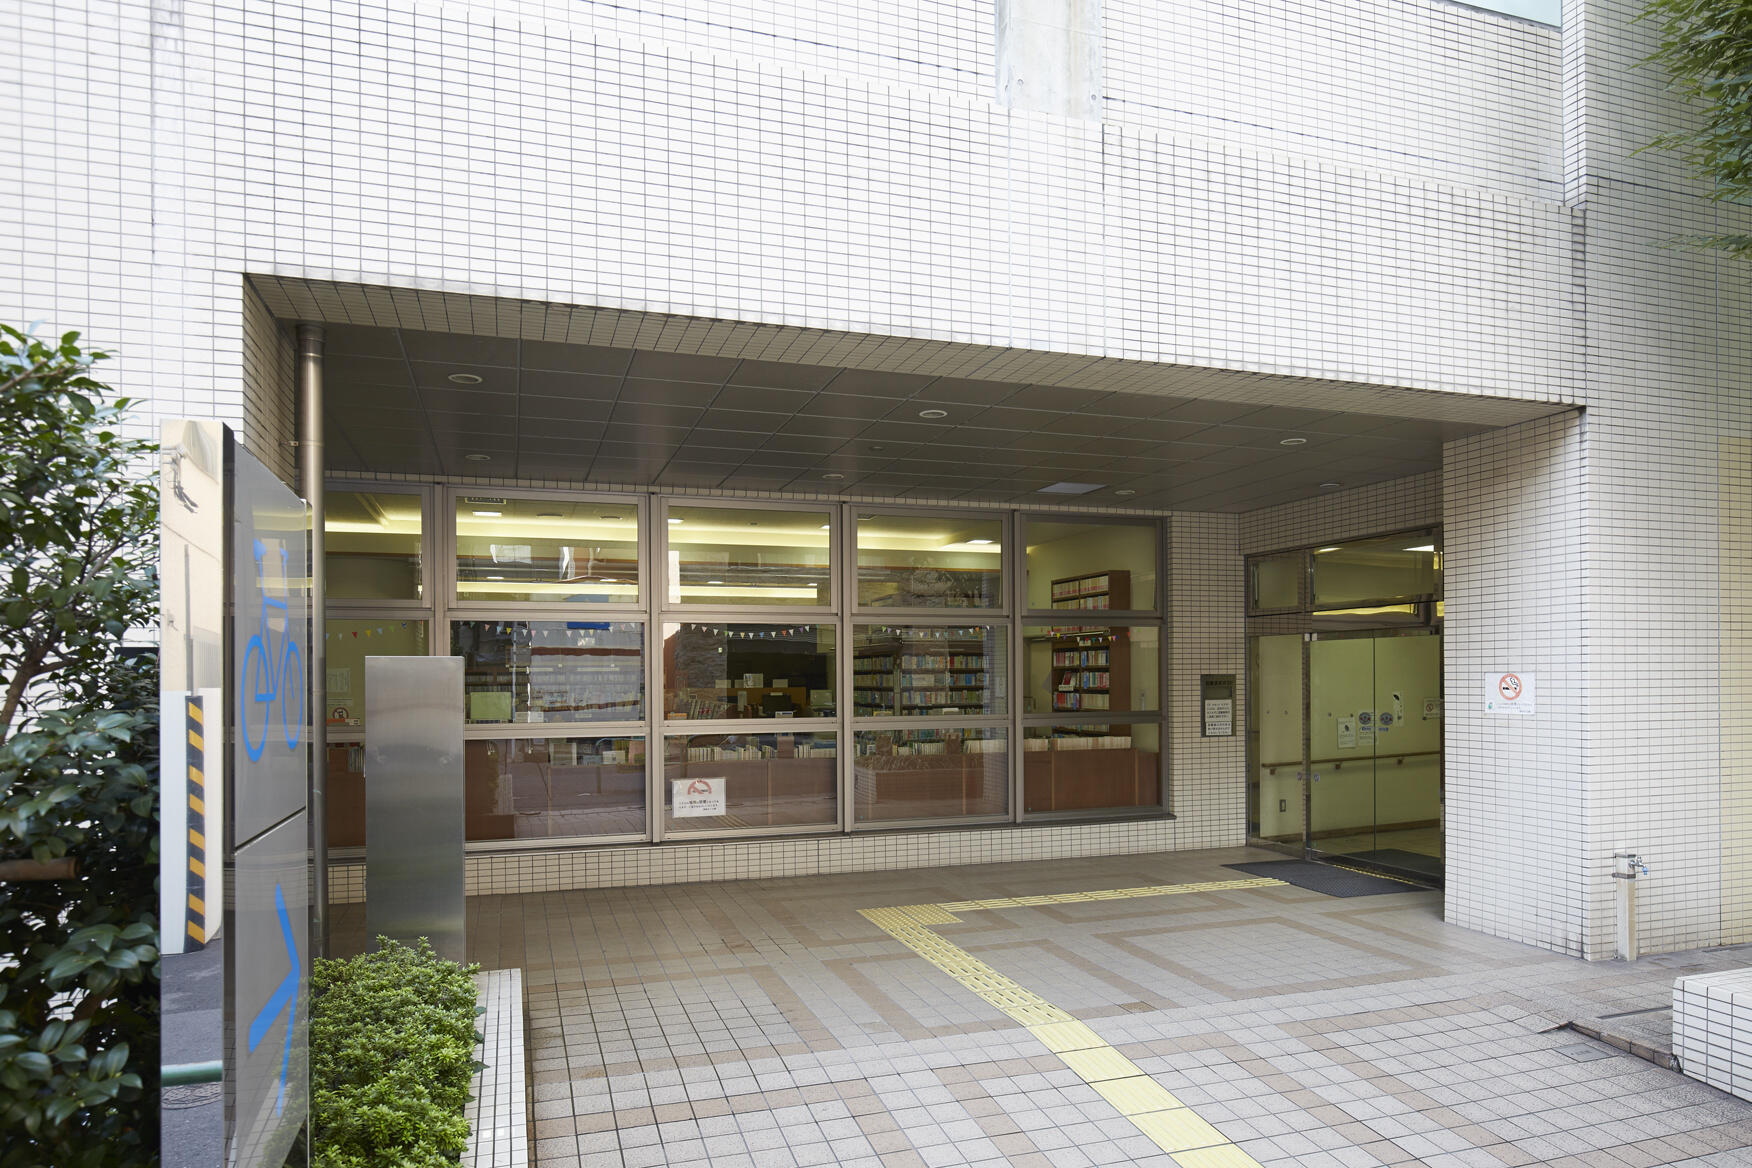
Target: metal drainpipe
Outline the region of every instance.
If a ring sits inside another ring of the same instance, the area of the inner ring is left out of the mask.
[[[313,858],[310,918],[313,955],[328,956],[328,837],[326,815],[326,634],[325,527],[323,435],[322,326],[302,323],[298,328],[296,370],[299,399],[299,441],[301,488],[310,509],[310,654],[311,764],[308,802],[309,836]]]

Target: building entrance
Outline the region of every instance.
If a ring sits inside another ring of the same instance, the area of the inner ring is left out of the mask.
[[[1430,880],[1442,877],[1442,660],[1440,564],[1437,533],[1422,531],[1253,558],[1249,565],[1249,834],[1252,842],[1311,857],[1342,858]]]

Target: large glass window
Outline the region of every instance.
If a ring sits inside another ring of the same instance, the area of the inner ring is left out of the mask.
[[[665,831],[671,834],[760,828],[834,825],[838,820],[837,736],[830,732],[672,735],[665,740]]]
[[[1155,610],[1157,606],[1158,524],[1154,522],[1107,522],[1032,518],[1025,520],[1028,608],[1036,610]]]
[[[1160,771],[1161,728],[1158,723],[1125,724],[1071,724],[1027,727],[1024,731],[1024,811],[1030,814],[1157,807],[1162,805]]]
[[[1159,709],[1160,631],[1156,626],[1029,626],[1024,631],[1026,692],[1023,712],[1031,714],[1126,711],[1153,711]]]
[[[459,496],[456,501],[456,598],[461,602],[639,603],[638,508],[630,503],[521,499],[479,494]]]
[[[883,514],[859,514],[857,523],[858,605],[866,607],[899,608],[1003,608],[1002,554],[1003,522],[995,518]]]
[[[854,713],[859,716],[965,716],[1006,713],[1008,627],[990,625],[946,626],[860,624],[855,628],[853,648]]]
[[[465,744],[465,836],[470,841],[515,840],[575,837],[643,835],[647,832],[645,739],[638,737],[468,740]]]
[[[332,490],[325,493],[325,574],[327,595],[330,601],[392,601],[419,600],[423,595],[422,562],[422,498],[421,494]]]
[[[366,705],[365,658],[369,656],[423,656],[428,654],[428,623],[422,619],[384,619],[330,618],[326,623],[326,670],[325,717],[331,733],[359,732],[365,727]]]
[[[1313,577],[1314,607],[1318,610],[1373,602],[1411,601],[1439,598],[1440,553],[1434,534],[1427,531],[1318,547],[1313,550]]]
[[[819,624],[790,625],[693,622],[664,624],[663,683],[665,715],[670,719],[773,718],[831,717],[835,711],[834,626]]]
[[[831,513],[827,510],[784,510],[671,504],[665,517],[668,543],[667,598],[669,603],[708,606],[754,605],[828,607],[833,601],[830,553]]]
[[[1009,810],[1009,766],[1006,731],[1000,728],[881,729],[858,731],[855,735],[854,795],[856,820],[861,823],[1003,815]]]
[[[503,621],[469,620],[452,624],[451,653],[464,657],[466,717],[468,724],[521,723],[525,724],[639,721],[644,718],[644,626],[637,622],[581,621]]]
[[[1257,557],[1248,562],[1249,607],[1253,611],[1272,611],[1298,608],[1301,603],[1301,582],[1307,568],[1306,553],[1298,551],[1283,554]]]

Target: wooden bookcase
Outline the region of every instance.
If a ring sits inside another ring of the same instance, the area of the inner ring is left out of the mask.
[[[1051,713],[1102,713],[1130,706],[1130,638],[1121,629],[1118,636],[1108,627],[1053,627],[1051,641]],[[1086,613],[1129,608],[1129,571],[1112,570],[1053,580],[1051,586],[1051,601],[1055,611]]]
[[[853,662],[854,712],[861,717],[886,714],[899,716],[976,715],[986,712],[987,697],[992,687],[984,638],[920,638],[896,636],[855,649]]]

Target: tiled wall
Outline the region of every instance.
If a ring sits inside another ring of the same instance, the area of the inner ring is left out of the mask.
[[[1444,591],[1446,918],[1467,927],[1575,954],[1584,953],[1586,839],[1588,807],[1585,564],[1589,513],[1585,474],[1585,423],[1571,414],[1453,442],[1446,449],[1443,495]],[[1500,670],[1534,677],[1536,713],[1532,718],[1483,712],[1483,677]]]
[[[769,878],[1153,852],[1215,846],[1209,830],[1187,820],[1157,820],[1027,827],[998,827],[710,843],[581,848],[566,851],[504,852],[471,855],[467,862],[467,894],[482,895],[619,886]],[[330,889],[332,903],[362,902],[365,898],[365,869],[362,863],[332,863]],[[1239,792],[1241,774],[1237,769],[1234,782]]]
[[[1306,546],[1313,543],[1342,541],[1439,524],[1442,520],[1442,478],[1439,472],[1428,473],[1347,490],[1337,490],[1292,503],[1255,510],[1239,517],[1239,542],[1243,556]]]
[[[1246,841],[1244,712],[1246,703],[1244,562],[1238,551],[1236,515],[1179,513],[1171,517],[1167,644],[1170,672],[1170,809],[1184,821],[1183,846],[1206,847],[1238,846]],[[1233,674],[1236,679],[1234,736],[1203,738],[1200,706],[1201,674]]]
[[[1233,380],[1251,373],[1423,390],[1409,416],[1451,394],[1586,403],[1588,422],[1554,420],[1453,444],[1445,471],[1451,688],[1506,659],[1537,662],[1544,715],[1525,728],[1450,719],[1451,915],[1476,927],[1594,956],[1610,952],[1609,852],[1624,843],[1649,855],[1642,937],[1654,949],[1752,935],[1744,824],[1752,783],[1745,713],[1724,707],[1717,673],[1743,674],[1746,606],[1735,567],[1752,520],[1745,491],[1721,486],[1721,439],[1746,436],[1749,316],[1743,268],[1660,245],[1690,225],[1749,221],[1752,211],[1705,205],[1669,155],[1632,152],[1683,116],[1640,60],[1654,31],[1632,22],[1643,0],[1569,0],[1561,46],[1553,31],[1440,0],[1108,2],[1108,121],[1020,113],[992,102],[991,7],[913,0],[895,4],[505,1],[469,5],[363,6],[351,0],[183,5],[29,0],[0,9],[0,31],[29,68],[0,79],[0,102],[20,129],[0,146],[15,248],[0,265],[0,317],[79,331],[120,356],[105,375],[160,416],[220,417],[261,451],[284,441],[288,412],[267,393],[275,349],[243,277],[369,286],[404,304],[441,292],[514,318],[534,302],[673,314],[708,334],[726,320],[937,344],[1236,371],[1224,391],[1333,408],[1329,381]],[[1290,527],[1320,521],[1313,507],[1239,523],[1240,545],[1305,543]],[[903,845],[863,839],[833,844],[832,864]],[[1222,746],[1176,742],[1215,774]],[[1200,519],[1186,528],[1194,547],[1229,538]],[[1561,199],[1551,178],[1562,125]]]

